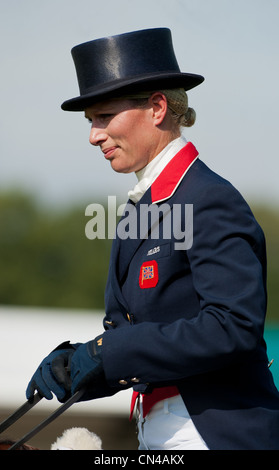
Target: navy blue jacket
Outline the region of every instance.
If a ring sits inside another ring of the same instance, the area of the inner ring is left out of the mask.
[[[146,393],[154,387],[177,385],[196,428],[210,449],[279,449],[279,395],[270,372],[263,335],[266,310],[266,253],[264,236],[249,207],[237,190],[228,182],[212,171],[199,159],[194,146],[189,142],[173,159],[137,204],[124,213],[122,222],[137,224],[137,237],[124,239],[123,232],[114,240],[105,297],[107,314],[104,319],[103,358],[106,377],[111,387],[132,387]],[[193,225],[192,243],[189,234],[186,249],[177,249],[173,226],[170,239],[163,232],[164,217],[160,217],[157,238],[152,237],[151,227],[145,238],[139,231],[141,209],[152,206],[170,208],[169,217],[175,207],[192,207],[193,217],[187,218],[187,211],[181,210],[182,228]]]

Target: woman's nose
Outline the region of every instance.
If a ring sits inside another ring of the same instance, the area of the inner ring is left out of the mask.
[[[106,139],[107,137],[105,132],[104,129],[99,128],[92,125],[90,133],[89,140],[90,144],[97,146],[101,145]]]

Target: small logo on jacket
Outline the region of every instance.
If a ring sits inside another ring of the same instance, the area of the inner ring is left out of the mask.
[[[160,252],[160,246],[156,246],[155,248],[151,249],[147,252],[147,256],[149,256]]]
[[[147,288],[151,288],[156,286],[158,282],[158,265],[156,261],[152,260],[147,262],[143,263],[140,269],[139,284],[142,289]]]

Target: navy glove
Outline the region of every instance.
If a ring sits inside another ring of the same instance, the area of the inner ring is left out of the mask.
[[[76,352],[71,356],[70,366],[72,383],[71,390],[72,394],[84,387],[85,391],[80,400],[83,401],[113,395],[120,390],[114,387],[110,387],[107,383],[103,367],[101,351],[102,351],[102,335],[101,335],[90,341],[79,346]]]
[[[35,390],[37,390],[41,396],[49,400],[53,398],[52,392],[56,395],[58,400],[62,402],[66,401],[71,395],[71,381],[69,367],[70,359],[79,346],[79,344],[70,344],[68,341],[61,344],[50,353],[41,363],[29,382],[26,392],[26,396],[28,400],[34,395]]]

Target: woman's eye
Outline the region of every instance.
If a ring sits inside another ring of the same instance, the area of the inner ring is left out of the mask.
[[[101,121],[105,121],[111,119],[114,115],[112,114],[104,113],[99,115],[98,114],[97,119],[99,119]],[[87,118],[88,121],[91,126],[92,124],[92,120],[91,118]]]
[[[101,114],[100,117],[102,119],[109,119],[114,115],[112,114]]]

